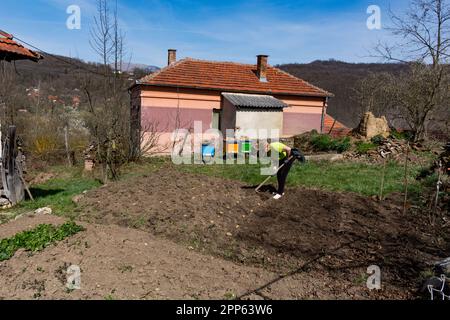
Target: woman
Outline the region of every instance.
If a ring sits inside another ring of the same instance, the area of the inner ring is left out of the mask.
[[[297,160],[304,162],[304,158],[302,154],[296,149],[291,148],[280,142],[274,142],[272,143],[268,142],[265,147],[266,153],[270,151],[278,153],[279,169],[277,173],[278,189],[273,198],[278,201],[284,195],[285,187],[286,180],[291,168],[293,163]]]

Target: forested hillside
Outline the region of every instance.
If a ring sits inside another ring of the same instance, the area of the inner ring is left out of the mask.
[[[348,126],[352,127],[357,125],[359,119],[355,110],[354,89],[358,81],[366,77],[369,73],[384,72],[398,73],[406,68],[401,64],[387,64],[375,63],[371,64],[355,63],[348,63],[332,60],[327,61],[316,61],[306,64],[285,64],[277,66],[283,70],[331,92],[335,95],[329,102],[329,113]],[[94,76],[99,70],[97,64],[87,63],[82,60],[58,56],[46,56],[46,58],[38,63],[20,61],[15,64],[22,87],[27,88],[40,86],[44,88],[51,88],[55,95],[64,95],[75,89],[79,89],[80,77],[89,69]],[[146,73],[138,68],[130,78],[138,78]]]
[[[330,99],[328,112],[333,116],[348,126],[353,127],[358,124],[358,115],[356,111],[357,107],[355,106],[356,102],[354,98],[354,89],[358,81],[365,78],[369,73],[386,72],[397,73],[406,70],[406,66],[401,64],[387,64],[375,63],[371,64],[355,63],[348,63],[332,60],[327,61],[316,61],[306,64],[286,64],[278,66],[281,69],[324,89],[336,95]]]

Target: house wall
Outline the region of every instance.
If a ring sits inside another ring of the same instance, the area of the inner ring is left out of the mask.
[[[289,107],[284,109],[283,122],[283,136],[288,137],[313,130],[321,131],[322,121],[322,116],[323,112],[326,107],[326,99],[318,97],[301,97],[279,96],[274,97],[286,103]]]
[[[202,121],[202,132],[210,129],[212,125],[213,109],[220,109],[221,101],[221,96],[219,92],[215,92],[203,90],[165,87],[153,87],[135,87],[132,92],[132,96],[136,94],[139,98],[141,106],[141,123],[142,130],[146,132],[147,139],[151,139],[151,136],[157,135],[160,146],[158,153],[170,153],[173,145],[172,139],[173,133],[177,129],[189,129],[193,131],[194,121]],[[183,135],[176,135],[175,140],[183,140]]]
[[[270,130],[278,130],[280,134],[282,134],[283,122],[283,112],[281,108],[277,110],[256,110],[252,111],[246,110],[238,110],[236,116],[236,126],[245,132],[245,129],[250,129],[255,130],[255,134],[260,130],[266,130],[269,135],[273,132]],[[258,138],[256,137],[250,137],[251,138]]]
[[[274,97],[281,100],[290,106],[281,113],[273,118],[261,118],[262,114],[250,113],[239,115],[239,120],[235,117],[234,106],[228,105],[226,99],[222,99],[221,92],[217,91],[207,90],[149,86],[142,86],[133,88],[131,95],[131,105],[139,109],[141,131],[146,131],[147,137],[154,135],[153,131],[157,132],[161,147],[159,153],[170,153],[172,144],[171,139],[173,131],[177,128],[193,129],[193,121],[201,121],[203,132],[211,128],[212,124],[213,109],[222,109],[221,124],[222,129],[248,126],[253,122],[259,127],[260,125],[279,126],[281,116],[282,118],[282,135],[285,137],[294,135],[315,129],[320,131],[325,98],[274,95]]]

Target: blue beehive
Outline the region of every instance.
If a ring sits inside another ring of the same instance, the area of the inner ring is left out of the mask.
[[[215,147],[210,145],[205,144],[207,145],[202,145],[202,154],[203,158],[207,157],[211,157],[211,158],[215,156]]]

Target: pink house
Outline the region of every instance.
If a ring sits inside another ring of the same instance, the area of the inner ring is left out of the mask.
[[[142,143],[142,136],[157,134],[159,146],[168,146],[174,130],[182,128],[191,129],[194,121],[201,121],[204,131],[211,128],[222,130],[239,128],[244,130],[246,126],[257,126],[263,123],[269,127],[279,129],[283,137],[290,137],[313,129],[323,133],[327,109],[327,103],[330,93],[268,64],[268,56],[259,55],[255,65],[230,62],[205,61],[188,58],[176,61],[176,50],[168,50],[168,66],[158,72],[145,77],[136,82],[130,89],[131,97],[132,133],[135,145]],[[160,151],[171,152],[170,147],[162,147]]]

